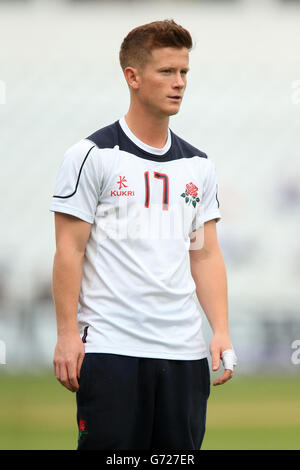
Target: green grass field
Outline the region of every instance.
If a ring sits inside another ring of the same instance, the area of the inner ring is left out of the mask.
[[[207,427],[202,449],[300,449],[300,377],[270,377],[237,377],[222,386],[212,387],[208,404]],[[47,449],[76,449],[77,437],[75,395],[63,388],[51,373],[40,375],[25,375],[13,376],[4,374],[0,375],[0,450],[26,449],[30,450]]]

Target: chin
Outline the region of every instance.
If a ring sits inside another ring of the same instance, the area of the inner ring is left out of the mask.
[[[177,107],[173,106],[175,107],[170,107],[166,109],[161,110],[163,114],[167,116],[171,116],[177,114],[179,112],[180,108],[180,106],[175,106]]]
[[[168,112],[168,116],[176,115],[179,111],[181,109],[178,107],[177,109],[169,110]]]

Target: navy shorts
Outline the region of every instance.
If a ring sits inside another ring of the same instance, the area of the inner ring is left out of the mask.
[[[181,450],[199,450],[205,433],[206,410],[210,389],[210,374],[207,358],[196,360],[174,360],[147,358],[101,353],[86,353],[82,365],[79,382],[80,388],[76,394],[77,408],[77,419],[79,431],[78,450],[156,450],[160,449]]]

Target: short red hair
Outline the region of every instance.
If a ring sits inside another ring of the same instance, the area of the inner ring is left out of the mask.
[[[119,54],[120,64],[123,70],[127,67],[135,67],[144,66],[149,59],[153,49],[165,47],[186,48],[191,51],[193,44],[191,36],[187,30],[173,20],[165,20],[161,21],[157,21],[136,27],[125,37],[122,43]]]

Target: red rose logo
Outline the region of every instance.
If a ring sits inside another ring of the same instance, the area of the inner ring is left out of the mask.
[[[81,431],[85,431],[86,421],[81,419],[80,418],[79,426],[79,430]]]
[[[195,186],[191,181],[190,183],[186,185],[187,192],[189,195],[197,197],[198,193],[197,194],[198,188],[199,187]]]
[[[198,196],[198,190],[199,188],[191,182],[187,184],[186,183],[186,188],[184,193],[181,194],[181,197],[183,197],[185,201],[185,203],[189,205],[192,204],[195,209],[196,205],[196,204],[200,202],[200,198]]]

